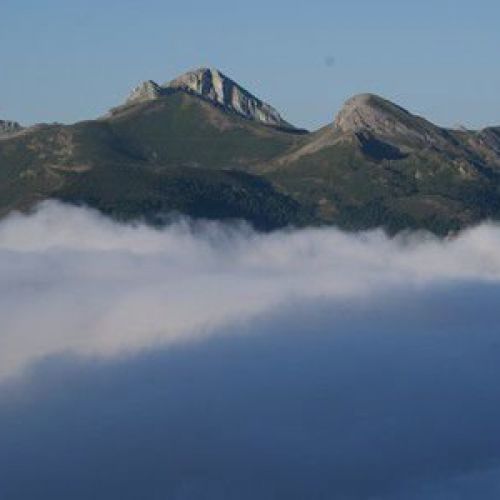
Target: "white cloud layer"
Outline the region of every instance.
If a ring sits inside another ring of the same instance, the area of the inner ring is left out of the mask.
[[[500,345],[500,227],[487,223],[444,242],[420,233],[389,239],[381,232],[346,234],[331,228],[257,234],[245,226],[179,221],[159,231],[143,225],[120,225],[89,210],[48,202],[31,215],[14,215],[0,222],[0,498],[50,500],[126,500],[167,498],[175,500],[332,500],[420,500],[424,499],[493,500],[500,498]]]
[[[500,282],[500,229],[492,225],[484,225],[444,242],[422,234],[390,239],[378,231],[356,235],[346,234],[334,229],[318,229],[256,234],[248,228],[211,223],[192,225],[184,220],[159,231],[144,225],[119,225],[87,209],[64,206],[55,202],[46,202],[32,215],[13,215],[0,223],[0,316],[2,320],[0,339],[0,379],[15,374],[35,360],[62,352],[106,357],[133,353],[153,346],[203,337],[220,327],[235,322],[243,322],[286,304],[316,298],[332,300],[367,300],[387,294],[419,289],[457,281]]]

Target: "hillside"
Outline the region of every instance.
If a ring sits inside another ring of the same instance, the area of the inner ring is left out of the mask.
[[[314,219],[354,229],[384,226],[392,231],[408,228],[426,228],[441,235],[488,218],[498,218],[500,212],[499,179],[500,169],[500,137],[497,129],[486,129],[479,132],[442,129],[377,96],[361,95],[350,99],[337,116],[333,124],[309,136],[309,140],[273,162],[266,175],[277,185],[302,203],[313,203],[315,212]]]
[[[335,224],[351,229],[383,226],[392,232],[407,228],[425,228],[442,235],[485,219],[500,217],[500,127],[474,131],[443,129],[378,96],[364,94],[350,99],[330,125],[311,133],[293,127],[274,109],[216,70],[201,69],[184,75],[162,86],[150,80],[138,86],[124,104],[111,110],[105,117],[72,125],[41,125],[24,129],[17,125],[0,136],[0,216],[14,209],[26,210],[42,199],[53,198],[75,203],[85,203],[121,219],[145,218],[156,224],[172,211],[197,217],[246,219],[264,230],[288,225]]]

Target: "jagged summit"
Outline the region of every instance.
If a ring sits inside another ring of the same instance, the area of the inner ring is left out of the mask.
[[[407,140],[435,144],[440,144],[449,140],[445,130],[418,116],[414,115],[402,107],[388,100],[374,94],[365,93],[357,95],[347,100],[343,107],[336,117],[334,123],[334,127],[342,132],[349,132],[356,133],[367,132],[383,137],[396,139],[403,138]]]
[[[127,103],[132,103],[144,101],[154,99],[161,97],[163,89],[155,82],[151,80],[148,80],[143,82],[133,89],[127,100]]]
[[[199,96],[227,110],[251,120],[278,127],[287,128],[295,128],[283,119],[275,108],[262,101],[218,70],[210,68],[201,68],[186,73],[163,85],[159,85],[151,80],[144,82],[135,88],[127,100],[128,104],[159,98],[174,91],[182,91]]]
[[[269,125],[290,127],[290,124],[286,122],[274,108],[256,97],[218,70],[209,68],[200,68],[200,69],[186,73],[167,84],[169,88],[179,89],[189,91],[204,97],[249,119],[265,123]]]

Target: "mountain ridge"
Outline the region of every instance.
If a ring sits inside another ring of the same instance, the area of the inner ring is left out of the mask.
[[[487,218],[500,219],[500,127],[490,127],[477,131],[443,128],[413,114],[402,107],[374,94],[360,94],[348,99],[331,123],[313,133],[292,128],[278,112],[217,70],[201,68],[160,85],[150,79],[134,89],[126,102],[103,117],[70,125],[39,125],[2,137],[0,144],[0,216],[14,209],[30,209],[38,199],[54,198],[73,203],[84,203],[120,219],[144,218],[157,224],[167,212],[179,212],[196,217],[245,219],[262,229],[281,227],[332,224],[351,230],[385,227],[390,232],[411,228],[423,228],[439,234],[447,234]]]
[[[248,119],[263,123],[272,126],[291,129],[296,128],[284,120],[276,109],[255,96],[217,69],[204,67],[195,70],[189,71],[162,85],[150,80],[141,83],[134,89],[127,99],[125,103],[132,104],[148,100],[160,98],[178,90],[194,94]]]

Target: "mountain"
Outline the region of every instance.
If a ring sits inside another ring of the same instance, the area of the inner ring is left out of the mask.
[[[336,117],[333,124],[311,134],[303,145],[293,148],[274,162],[265,175],[284,191],[290,193],[301,203],[314,203],[314,219],[354,229],[384,226],[392,231],[408,228],[424,228],[440,234],[445,234],[488,218],[498,218],[500,213],[500,168],[499,129],[492,128],[481,131],[450,130],[439,127],[378,96],[363,94],[349,99]]]
[[[303,207],[285,193],[279,192],[265,177],[249,172],[258,163],[266,162],[284,152],[302,138],[303,131],[267,125],[256,119],[251,119],[186,90],[172,88],[158,98],[129,100],[111,111],[104,117],[67,126],[56,124],[35,126],[0,142],[0,217],[15,209],[27,210],[40,200],[51,198],[90,205],[119,219],[143,218],[154,223],[162,221],[168,212],[178,212],[197,217],[247,219],[261,229],[280,227],[292,222],[300,225],[305,219]]]
[[[331,124],[311,133],[293,127],[275,110],[219,71],[205,68],[189,72],[162,86],[149,80],[136,87],[125,102],[101,118],[69,125],[40,125],[5,135],[0,140],[0,216],[14,209],[27,210],[41,199],[50,198],[90,205],[119,219],[143,218],[154,223],[162,223],[166,214],[173,212],[208,218],[244,218],[263,230],[294,225],[335,224],[348,229],[363,229],[381,226],[392,232],[408,228],[424,228],[439,234],[447,234],[487,218],[500,219],[500,128],[491,127],[480,131],[444,129],[379,96],[364,94],[349,99]]]
[[[227,111],[233,112],[248,119],[277,127],[288,128],[295,128],[285,121],[273,107],[257,98],[235,82],[216,69],[201,68],[186,73],[166,84],[161,86],[151,80],[144,82],[134,89],[127,101],[130,104],[160,98],[177,90],[181,90],[203,98],[212,103],[220,106]]]

